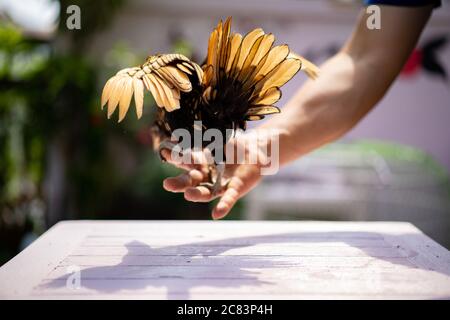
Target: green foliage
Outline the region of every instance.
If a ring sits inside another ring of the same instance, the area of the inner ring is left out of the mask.
[[[87,131],[89,118],[96,98],[96,72],[89,62],[77,55],[58,55],[52,52],[51,44],[33,39],[25,38],[19,29],[10,24],[1,23],[0,28],[0,223],[1,243],[11,245],[8,250],[13,252],[21,243],[21,236],[25,232],[33,231],[37,233],[44,231],[45,209],[43,186],[48,165],[48,149],[54,136],[66,136],[68,145],[72,143]],[[4,255],[3,250],[0,246],[0,255]]]
[[[173,44],[173,52],[175,52],[183,55],[190,58],[191,57],[192,57],[193,52],[193,48],[191,44],[192,43],[190,43],[184,39],[180,38],[179,38],[175,40]]]
[[[22,41],[22,34],[19,29],[18,29],[13,25],[9,23],[1,22],[0,25],[0,49],[3,51],[12,51],[12,50],[17,48],[18,46]]]

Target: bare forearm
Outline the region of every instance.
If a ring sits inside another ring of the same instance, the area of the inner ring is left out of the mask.
[[[363,72],[352,57],[342,52],[331,59],[321,67],[321,75],[316,81],[308,81],[287,104],[279,117],[275,117],[264,125],[265,128],[278,128],[280,132],[280,164],[291,161],[325,144],[338,138],[352,128],[377,102],[379,95],[370,90],[371,83],[359,72]],[[363,69],[370,69],[370,65],[365,65]],[[356,89],[355,81],[360,81]]]
[[[421,31],[429,16],[431,8],[413,9],[407,9],[408,17],[404,23],[411,26],[407,34],[401,29],[393,29],[395,17],[399,17],[398,7],[383,9],[383,16],[385,20],[385,30],[369,31],[365,29],[365,16],[361,16],[359,24],[352,37],[339,53],[325,63],[321,68],[321,73],[318,79],[314,81],[308,81],[282,110],[282,114],[265,123],[261,128],[277,128],[280,132],[280,164],[285,164],[317,148],[342,136],[361,120],[376,104],[384,95],[401,69],[418,39]],[[387,47],[380,48],[381,44]]]

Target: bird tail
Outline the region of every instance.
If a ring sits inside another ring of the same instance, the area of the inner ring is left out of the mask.
[[[209,104],[219,96],[222,101],[229,101],[240,97],[247,102],[244,107],[240,106],[237,112],[241,112],[246,120],[260,120],[266,115],[281,112],[274,104],[281,98],[281,87],[295,75],[298,71],[302,70],[313,79],[317,77],[319,69],[314,64],[302,57],[290,51],[287,45],[273,46],[275,38],[271,33],[267,34],[260,28],[253,30],[243,37],[238,33],[231,33],[231,16],[224,23],[220,22],[210,35],[206,62],[203,68],[204,72],[202,81],[204,88],[203,99]],[[223,97],[228,94],[233,96]]]

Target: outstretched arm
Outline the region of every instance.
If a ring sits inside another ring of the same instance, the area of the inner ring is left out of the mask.
[[[339,52],[322,66],[319,78],[313,82],[309,80],[283,109],[281,114],[273,117],[260,128],[263,129],[277,129],[280,133],[280,164],[285,164],[321,146],[338,138],[348,131],[371,110],[386,92],[399,73],[414,47],[432,11],[432,6],[418,7],[414,8],[387,6],[381,6],[381,30],[369,30],[366,25],[367,16],[364,9],[360,15],[358,23],[351,37]],[[260,165],[242,164],[244,165],[227,165],[225,173],[231,180],[213,211],[213,218],[217,219],[226,216],[236,202],[256,185],[260,179]],[[187,172],[177,177],[169,178],[164,181],[164,189],[174,192],[184,192],[186,200],[207,202],[212,200],[211,192],[206,188],[198,185],[207,178],[206,172],[202,166],[183,167]]]
[[[412,8],[389,6],[381,6],[381,30],[369,30],[366,25],[367,15],[364,10],[361,12],[358,23],[351,37],[338,53],[322,66],[320,77],[314,81],[309,80],[283,109],[280,115],[272,118],[264,124],[262,128],[277,128],[281,130],[280,143],[280,160],[281,164],[291,161],[321,146],[338,138],[347,132],[363,118],[377,103],[384,95],[399,73],[414,47],[432,11],[432,6]]]

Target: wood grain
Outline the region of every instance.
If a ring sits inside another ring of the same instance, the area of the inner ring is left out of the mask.
[[[450,253],[409,223],[393,222],[305,222],[256,221],[68,221],[56,225],[16,257],[0,268],[0,297],[30,299],[123,299],[237,299],[261,298],[266,299],[345,299],[349,298],[368,299],[435,299],[450,298]],[[67,269],[72,266],[80,268],[80,288],[67,287],[66,283],[71,274]]]

